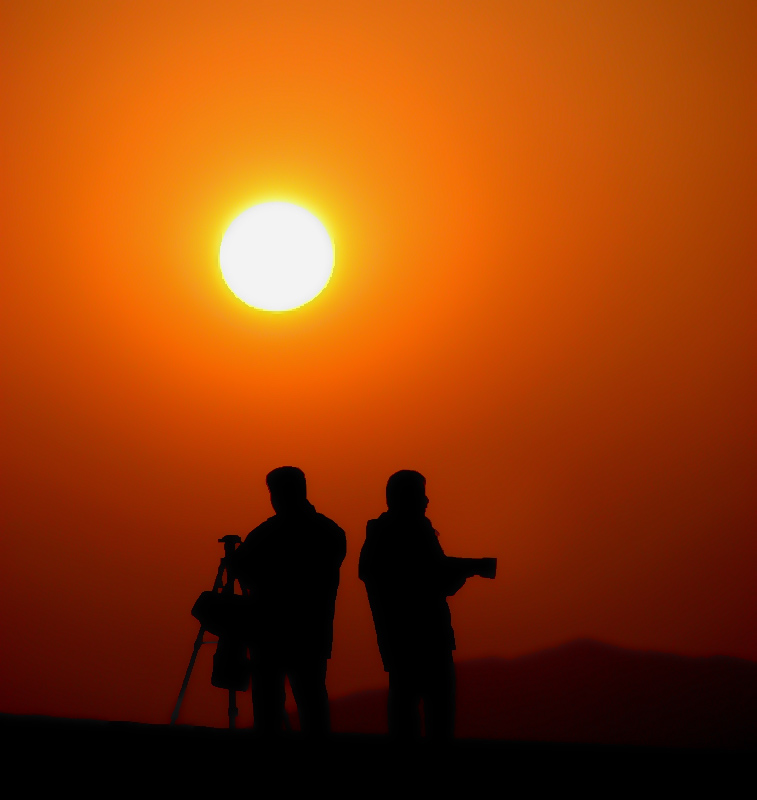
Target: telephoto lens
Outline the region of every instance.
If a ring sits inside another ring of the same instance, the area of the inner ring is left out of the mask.
[[[494,579],[496,575],[497,562],[497,558],[480,558],[481,566],[478,575],[483,578]]]

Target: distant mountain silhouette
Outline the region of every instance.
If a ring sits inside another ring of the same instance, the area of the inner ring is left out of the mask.
[[[551,649],[509,660],[495,658],[457,663],[457,736],[470,738],[679,747],[757,748],[757,663],[728,657],[695,658],[656,652],[630,650],[589,640],[579,640]],[[375,690],[331,700],[333,730],[358,733],[385,733],[387,729],[386,710],[386,690]]]

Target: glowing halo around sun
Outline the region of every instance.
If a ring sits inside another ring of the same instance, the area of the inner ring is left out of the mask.
[[[256,308],[271,311],[284,311],[299,307],[316,297],[325,287],[331,276],[334,263],[334,248],[330,237],[322,223],[310,212],[294,204],[283,202],[268,202],[254,206],[241,214],[231,223],[222,240],[219,257],[222,275],[232,292],[245,303]]]

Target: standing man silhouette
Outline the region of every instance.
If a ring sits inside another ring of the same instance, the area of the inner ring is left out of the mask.
[[[452,653],[455,643],[447,597],[456,593],[473,574],[494,578],[495,559],[458,559],[445,556],[432,524],[425,514],[428,502],[425,492],[425,477],[416,471],[404,470],[390,476],[386,489],[387,511],[367,523],[366,539],[360,555],[359,576],[366,586],[384,668],[389,674],[388,720],[390,734],[400,738],[418,737],[421,731],[419,705],[423,700],[426,735],[437,740],[451,739],[454,733],[455,699],[455,674]]]
[[[331,655],[334,614],[340,567],[346,553],[346,534],[336,523],[319,513],[307,499],[305,474],[297,467],[285,466],[270,471],[266,480],[275,514],[253,530],[235,552],[231,569],[251,598],[250,646],[254,729],[263,735],[280,732],[284,721],[285,680],[288,676],[297,707],[302,731],[309,734],[324,734],[330,731],[329,701],[325,683],[327,663]]]

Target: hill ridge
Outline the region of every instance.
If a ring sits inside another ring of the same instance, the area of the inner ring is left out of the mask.
[[[729,656],[690,656],[653,650],[636,650],[586,637],[509,659],[493,656],[457,662],[458,690],[457,735],[464,738],[684,747],[757,747],[757,663]],[[332,699],[332,718],[335,731],[358,733],[382,733],[386,731],[386,688],[375,688]]]

